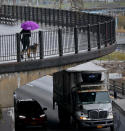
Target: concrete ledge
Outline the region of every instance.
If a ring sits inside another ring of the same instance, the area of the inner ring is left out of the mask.
[[[112,101],[113,106],[117,109],[125,116],[125,99],[117,99]]]
[[[25,62],[19,62],[3,64],[0,64],[0,74],[9,73],[19,72],[30,71],[35,70],[48,68],[53,67],[58,67],[67,65],[72,64],[76,64],[76,63],[78,64],[82,62],[86,62],[92,60],[106,55],[111,53],[116,49],[117,45],[115,43],[114,45],[110,45],[107,47],[100,49],[89,51],[88,51],[84,53],[72,54],[66,55],[59,57],[60,56],[46,59],[37,60]]]

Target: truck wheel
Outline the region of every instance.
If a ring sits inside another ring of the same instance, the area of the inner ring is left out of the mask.
[[[114,125],[112,126],[110,126],[110,131],[114,131]]]

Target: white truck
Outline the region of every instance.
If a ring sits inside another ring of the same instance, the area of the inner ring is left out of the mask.
[[[108,89],[109,88],[108,71],[105,69],[91,62],[87,62],[87,63],[76,66],[53,74],[53,107],[55,107],[55,104],[58,105],[58,113],[60,122],[64,124],[68,124],[71,123],[75,128],[88,127],[94,127],[99,128],[110,127],[111,131],[115,130],[114,129],[113,119],[112,104],[109,94]]]

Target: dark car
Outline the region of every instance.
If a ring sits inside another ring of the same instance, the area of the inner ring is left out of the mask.
[[[31,99],[15,99],[14,97],[14,103],[15,119],[15,128],[17,129],[19,127],[41,127],[46,128],[47,124],[47,117],[44,111],[48,109],[46,108],[42,108],[40,104],[35,100]]]

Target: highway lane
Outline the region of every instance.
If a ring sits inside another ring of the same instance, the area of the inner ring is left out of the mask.
[[[48,130],[54,130],[52,129],[59,130],[74,130],[71,127],[62,129],[62,128],[59,124],[57,109],[57,106],[55,111],[54,109],[53,111],[52,100],[53,94],[53,90],[52,85],[53,85],[52,81],[52,77],[50,76],[46,76],[42,78],[41,78],[26,85],[21,88],[17,89],[16,93],[17,93],[18,96],[24,98],[24,99],[27,98],[33,98],[37,100],[41,105],[42,106],[43,106],[47,107],[47,111],[46,111],[48,118]],[[101,131],[107,131],[111,130],[108,128],[104,128],[106,129],[101,129]],[[93,131],[93,129],[86,129],[86,131]],[[99,129],[94,129],[94,131],[96,131]]]
[[[17,89],[16,92],[18,96],[24,99],[27,98],[33,98],[37,100],[41,105],[42,106],[47,107],[47,111],[46,111],[48,118],[48,131],[57,130],[55,131],[69,130],[73,131],[72,127],[66,128],[68,127],[61,127],[59,124],[58,115],[57,110],[58,110],[56,106],[56,110],[53,110],[52,102],[53,92],[52,85],[53,85],[52,81],[52,77],[50,76],[46,76],[29,83],[22,87]],[[6,109],[4,112],[3,119],[6,119],[6,123],[1,124],[1,121],[0,124],[0,131],[14,131],[14,115],[13,108],[9,108],[11,109]],[[122,120],[124,121],[124,119],[120,116],[119,118],[119,114],[116,112],[117,119],[115,121],[116,125],[115,126],[116,131],[123,131],[124,127],[124,122],[121,122]],[[85,129],[85,131],[110,131],[110,128],[105,128],[103,129]],[[39,131],[42,129],[38,128],[26,128],[28,129],[23,129],[23,130],[24,131]],[[21,130],[19,130],[17,131],[23,131]]]
[[[48,123],[50,127],[51,128],[56,127],[58,124],[58,120],[57,107],[56,110],[53,110],[52,99],[53,95],[52,94],[52,77],[48,76],[49,77],[44,77],[35,81],[32,82],[26,85],[21,88],[18,88],[16,91],[17,96],[19,96],[19,97],[24,99],[28,98],[32,98],[38,101],[42,107],[47,107],[47,111],[46,111],[49,121],[49,123]],[[50,77],[51,81],[47,79],[49,79]]]

